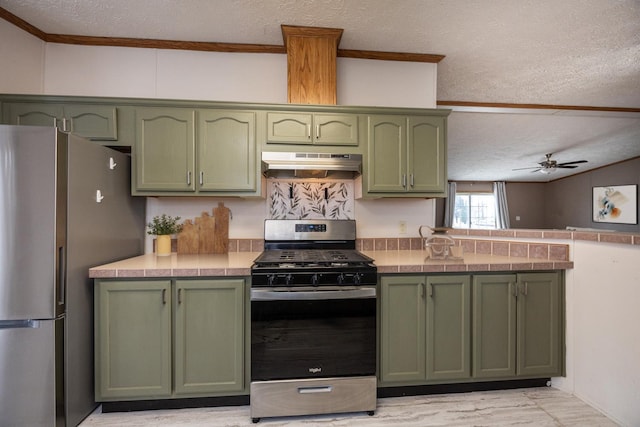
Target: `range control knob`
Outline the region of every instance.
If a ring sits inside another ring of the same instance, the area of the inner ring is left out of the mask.
[[[287,274],[285,277],[285,285],[289,286],[291,284],[293,277],[291,274]]]
[[[361,278],[362,274],[358,273],[355,273],[353,277],[354,283],[355,285],[359,285],[361,282]]]
[[[313,274],[311,278],[311,281],[313,286],[317,286],[319,283],[319,274]]]
[[[340,273],[337,277],[337,284],[339,285],[343,285],[345,281],[345,277],[343,273]]]
[[[269,274],[267,277],[267,282],[269,286],[274,286],[274,285],[276,281],[276,275],[274,274]]]

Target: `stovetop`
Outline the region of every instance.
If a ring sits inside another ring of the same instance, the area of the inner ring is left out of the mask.
[[[314,267],[337,268],[352,266],[357,266],[371,263],[373,260],[355,250],[323,249],[313,249],[303,250],[288,249],[284,250],[265,250],[254,262],[257,267],[280,268],[297,268]]]
[[[254,262],[252,269],[252,287],[277,286],[293,287],[298,286],[332,286],[375,285],[377,281],[377,269],[372,259],[355,250],[355,221],[351,220],[265,220],[265,251]]]

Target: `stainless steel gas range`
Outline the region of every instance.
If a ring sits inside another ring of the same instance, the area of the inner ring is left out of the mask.
[[[364,411],[373,416],[376,406],[376,296],[377,270],[373,260],[355,250],[355,220],[266,220],[265,225],[265,250],[255,261],[252,268],[251,309],[251,415],[253,422],[268,417]]]

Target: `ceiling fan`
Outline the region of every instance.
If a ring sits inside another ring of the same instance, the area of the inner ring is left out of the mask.
[[[571,169],[579,167],[576,165],[583,163],[587,163],[587,160],[582,160],[560,163],[555,160],[551,159],[553,153],[549,153],[545,155],[547,160],[537,163],[541,166],[533,167],[521,168],[513,169],[514,171],[518,170],[533,169],[532,172],[540,172],[546,174],[555,173],[556,169],[563,168]]]

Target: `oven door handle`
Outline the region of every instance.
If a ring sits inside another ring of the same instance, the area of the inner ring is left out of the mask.
[[[310,290],[299,290],[293,291],[289,289],[284,290],[266,289],[251,289],[251,301],[266,301],[289,300],[326,300],[349,299],[363,299],[376,297],[376,287],[371,287],[351,288],[344,290],[337,288]]]

